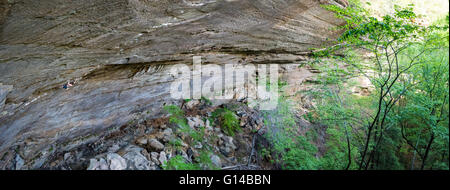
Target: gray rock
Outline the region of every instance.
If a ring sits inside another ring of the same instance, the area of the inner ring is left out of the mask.
[[[245,117],[246,116],[246,112],[243,110],[238,110],[237,112],[236,110],[236,115],[240,117]]]
[[[159,153],[155,152],[153,152],[149,153],[151,154],[151,161],[157,165],[160,165],[159,158]]]
[[[232,149],[229,147],[221,147],[219,148],[221,153],[225,156],[228,157],[232,157],[233,155]]]
[[[186,160],[191,161],[191,160],[188,155],[184,150],[179,150],[177,151],[178,155],[180,155]]]
[[[109,170],[109,167],[105,159],[103,158],[99,158],[101,159],[90,159],[90,163],[87,169],[88,170]]]
[[[186,108],[188,109],[192,109],[193,108],[201,102],[198,100],[192,100],[186,103],[185,104]]]
[[[214,130],[216,133],[220,133],[221,131],[222,130],[218,127],[214,128]],[[220,134],[218,136],[220,137],[224,135]]]
[[[174,137],[173,132],[171,128],[168,128],[164,130],[163,133],[163,142],[170,142]]]
[[[163,133],[165,135],[173,135],[173,130],[170,128],[168,128],[164,130]]]
[[[150,148],[155,151],[160,151],[164,150],[165,146],[157,140],[155,139],[150,139],[148,142]]]
[[[212,164],[218,168],[222,168],[222,165],[220,157],[216,155],[211,155],[210,158],[212,162]]]
[[[214,130],[210,123],[210,120],[207,119],[205,123],[206,126],[205,127],[206,130],[209,131],[213,131]]]
[[[193,128],[202,127],[200,126],[205,126],[205,124],[203,120],[198,116],[194,117],[187,117],[189,127]]]
[[[149,170],[153,169],[151,167],[152,163],[143,155],[138,151],[132,151],[127,153],[122,157],[127,161],[128,167],[127,169],[134,170]]]
[[[68,152],[64,154],[64,160],[68,160],[71,156],[71,154],[72,153]]]
[[[110,153],[114,153],[118,151],[120,148],[120,146],[116,144],[115,144],[109,148],[108,149],[107,151]]]
[[[150,128],[146,128],[144,133],[146,134],[150,134],[153,130],[153,129],[151,126]]]
[[[3,110],[3,109],[5,102],[7,96],[10,91],[12,90],[13,86],[11,85],[3,85],[1,82],[0,84],[0,111]]]
[[[201,149],[203,146],[201,142],[197,142],[194,146],[195,149]]]
[[[73,156],[72,153],[68,152],[64,154],[64,162],[68,163],[72,163],[75,162],[74,154]]]
[[[24,160],[20,157],[21,156],[17,154],[15,158],[15,169],[17,170],[21,170],[24,165]]]
[[[109,153],[107,156],[107,161],[111,170],[125,170],[127,167],[127,161],[119,155],[115,153]]]
[[[141,137],[137,139],[136,142],[138,145],[147,145],[148,143],[148,138],[146,137]]]
[[[233,138],[228,136],[223,136],[222,135],[221,140],[219,144],[220,145],[219,149],[221,153],[227,157],[232,157],[234,152],[237,148],[233,142]]]
[[[158,159],[161,165],[166,164],[167,160],[166,153],[162,151],[161,153],[160,151],[159,158]]]
[[[226,136],[222,136],[222,140],[224,141],[225,146],[229,147],[233,149],[236,149],[236,147],[234,143],[233,142],[234,138],[233,140],[233,137]]]

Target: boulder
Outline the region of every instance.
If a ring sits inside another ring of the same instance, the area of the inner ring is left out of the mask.
[[[194,117],[187,117],[189,127],[194,128],[194,129],[200,127],[204,127],[205,125],[204,121],[198,116]]]
[[[73,155],[69,152],[67,153],[65,153],[63,157],[64,157],[64,160],[69,160],[72,156]]]
[[[111,153],[107,154],[107,162],[109,165],[110,170],[125,170],[127,167],[127,161],[119,155],[115,153]]]
[[[162,141],[166,143],[171,141],[174,137],[174,136],[173,132],[171,128],[166,128],[163,132],[163,134]]]
[[[117,144],[112,145],[111,147],[109,147],[107,151],[110,153],[114,153],[118,151],[120,148],[121,147]]]
[[[167,160],[167,157],[165,152],[163,151],[159,153],[159,158],[158,159],[161,165],[166,164]]]
[[[141,137],[136,140],[136,144],[137,144],[142,146],[147,145],[148,141],[148,138],[144,136],[145,137]]]
[[[205,123],[206,126],[205,127],[206,130],[209,131],[213,131],[214,130],[210,123],[210,121],[208,118]]]
[[[109,167],[106,160],[103,158],[99,158],[101,159],[90,159],[90,163],[87,169],[88,170],[109,170]]]
[[[213,165],[218,168],[222,168],[222,165],[220,157],[216,155],[211,155],[210,158],[212,162]]]
[[[22,160],[21,156],[17,154],[15,158],[15,169],[17,170],[21,170],[25,163],[23,159]]]
[[[233,142],[233,138],[228,136],[222,136],[221,138],[222,142],[221,140],[222,143],[219,143],[219,149],[222,154],[227,157],[232,157],[234,154],[234,152],[237,148]]]
[[[132,170],[151,170],[155,168],[152,168],[152,164],[153,165],[139,150],[141,149],[136,149],[132,151],[126,153],[123,157],[126,161],[128,165],[127,169]]]
[[[185,103],[185,107],[188,109],[191,109],[198,105],[200,102],[199,100],[191,100]]]
[[[158,165],[162,164],[159,162],[159,153],[155,152],[154,152],[149,153],[151,154],[151,161],[157,165]]]
[[[149,139],[148,142],[149,148],[152,150],[156,151],[160,151],[164,150],[165,146],[160,142],[156,139]]]

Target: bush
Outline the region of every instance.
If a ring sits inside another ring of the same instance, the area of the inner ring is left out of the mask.
[[[241,131],[239,123],[239,120],[235,113],[230,110],[229,110],[225,108],[221,108],[223,109],[218,109],[214,112],[213,113],[213,117],[218,119],[219,122],[222,129],[227,135],[234,136],[236,131]]]
[[[318,168],[319,161],[315,156],[317,149],[314,145],[310,143],[306,137],[298,133],[300,127],[297,123],[296,117],[291,110],[291,104],[284,98],[280,98],[277,109],[275,110],[264,112],[264,123],[269,129],[265,136],[272,144],[269,148],[270,156],[274,158],[275,162],[280,165],[282,169],[293,170],[310,170]],[[268,152],[265,149],[264,151],[267,157]]]
[[[184,116],[184,111],[182,110],[178,107],[174,105],[168,105],[170,106],[165,106],[164,109],[166,111],[171,115],[168,122],[176,124],[180,127],[183,127],[188,126],[186,118]]]
[[[171,158],[167,163],[163,164],[163,169],[168,170],[197,170],[201,169],[196,165],[191,163],[186,163],[184,158],[182,156],[178,155],[176,156]]]

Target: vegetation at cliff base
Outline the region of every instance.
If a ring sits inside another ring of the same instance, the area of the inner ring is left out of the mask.
[[[315,130],[309,130],[309,134],[299,134],[293,126],[298,126],[288,108],[281,103],[277,112],[268,114],[266,122],[272,129],[267,137],[272,139],[273,145],[270,150],[264,150],[265,155],[275,156],[275,161],[282,169],[297,169],[370,170],[374,169],[385,170],[405,169],[409,170],[428,169],[449,170],[449,16],[441,18],[428,25],[418,22],[422,18],[415,11],[414,3],[404,6],[394,5],[392,11],[381,16],[370,13],[366,7],[371,5],[352,0],[349,7],[344,8],[334,5],[327,5],[323,7],[334,12],[338,18],[345,20],[346,24],[336,29],[344,31],[337,45],[313,52],[315,57],[310,66],[321,71],[317,79],[315,88],[304,92],[314,99],[314,107],[303,117],[317,127],[325,130],[325,149],[319,153],[311,138],[317,135]],[[369,86],[361,87],[357,80],[362,78],[369,81]]]

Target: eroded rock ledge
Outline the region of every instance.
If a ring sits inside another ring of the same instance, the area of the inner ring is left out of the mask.
[[[121,126],[131,120],[137,112],[150,111],[149,119],[161,117],[161,107],[168,104],[180,104],[179,100],[168,99],[168,86],[173,79],[166,72],[169,65],[180,63],[192,64],[192,56],[202,56],[202,62],[220,64],[278,63],[295,63],[304,60],[311,48],[324,46],[340,34],[333,27],[343,23],[320,6],[323,2],[346,6],[345,0],[301,0],[168,0],[164,1],[154,0],[39,0],[0,0],[0,157],[0,168],[6,169],[12,163],[29,163],[37,157],[48,157],[51,147],[94,133],[100,132],[112,127]],[[75,87],[69,90],[62,89],[62,84],[70,80],[77,81]],[[28,168],[42,168],[43,161],[26,166]]]

